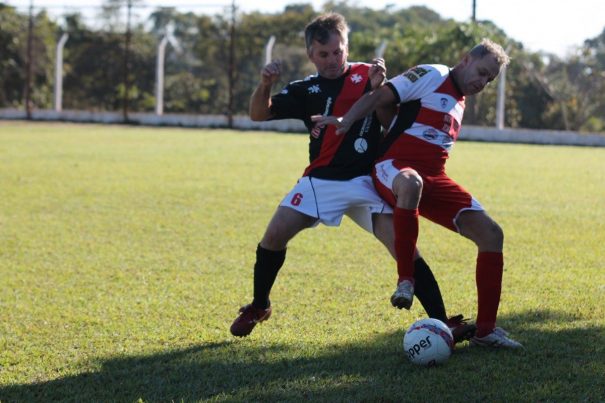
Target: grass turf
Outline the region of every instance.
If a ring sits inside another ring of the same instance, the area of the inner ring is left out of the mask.
[[[448,164],[448,172],[476,196],[505,230],[505,273],[499,323],[528,348],[524,353],[489,351],[460,345],[445,366],[431,369],[415,368],[407,362],[400,344],[406,327],[424,314],[417,301],[410,312],[394,310],[388,301],[396,280],[394,263],[377,241],[346,219],[340,229],[321,227],[303,232],[290,243],[287,259],[271,295],[275,314],[245,339],[234,339],[227,331],[240,305],[251,300],[254,250],[275,207],[306,167],[307,143],[305,136],[270,133],[86,125],[0,122],[0,401],[345,401],[601,401],[605,395],[605,268],[603,246],[605,242],[605,149],[459,142]],[[475,316],[474,246],[462,237],[422,220],[419,245],[438,278],[449,312]]]

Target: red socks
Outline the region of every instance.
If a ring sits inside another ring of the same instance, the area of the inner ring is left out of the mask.
[[[476,337],[483,337],[492,332],[495,327],[498,308],[500,300],[503,269],[503,256],[502,252],[479,252],[477,259],[476,274],[476,281],[478,298],[477,332]]]
[[[406,209],[395,207],[393,216],[394,234],[395,249],[397,259],[398,283],[404,280],[410,280],[413,284],[414,268],[413,261],[419,229],[418,209]]]

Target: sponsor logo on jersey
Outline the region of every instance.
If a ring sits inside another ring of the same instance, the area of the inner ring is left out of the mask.
[[[368,148],[368,144],[366,140],[364,138],[360,137],[354,143],[354,147],[355,151],[361,154],[365,153],[366,152]]]
[[[442,129],[442,131],[450,133],[449,132],[451,126],[452,118],[450,115],[446,114],[443,117],[443,121],[444,123]]]
[[[317,94],[321,92],[320,86],[316,84],[309,87],[308,86],[308,90],[309,94]]]
[[[320,137],[322,130],[326,127],[324,126],[315,125],[311,131],[310,135],[316,139]],[[332,97],[328,97],[326,101],[326,103],[324,111],[323,116],[329,116],[331,113]]]
[[[356,84],[360,83],[363,79],[361,75],[356,73],[357,74],[353,74],[350,78],[353,83]]]
[[[420,78],[425,75],[430,71],[426,69],[418,66],[408,70],[407,72],[403,73],[403,76],[407,78],[413,83],[417,81]]]
[[[452,117],[451,115],[447,114],[446,113],[443,117],[443,121],[444,123],[442,128],[442,132],[443,131],[449,134],[452,129],[455,134],[459,131],[460,125],[457,120]]]
[[[429,128],[423,132],[423,137],[427,139],[428,140],[435,140],[439,135],[438,131],[432,128]]]
[[[373,120],[372,115],[370,115],[365,118],[364,119],[363,123],[360,130],[359,135],[361,137],[365,136],[368,133]]]
[[[326,104],[324,112],[324,116],[329,116],[331,113],[330,106],[331,108],[332,101],[332,97],[328,97],[326,101]]]

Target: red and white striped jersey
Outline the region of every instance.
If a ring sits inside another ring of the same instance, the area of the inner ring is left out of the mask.
[[[442,65],[419,65],[390,80],[387,84],[394,93],[399,104],[399,112],[392,124],[382,147],[380,160],[393,159],[407,161],[428,172],[439,172],[443,171],[446,160],[458,136],[465,106],[465,98],[456,85],[451,76],[449,67]],[[409,121],[413,121],[410,127]]]

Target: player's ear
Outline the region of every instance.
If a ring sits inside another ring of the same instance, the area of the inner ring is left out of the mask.
[[[461,62],[461,64],[465,67],[469,65],[472,60],[472,56],[471,55],[467,53],[463,58]]]

